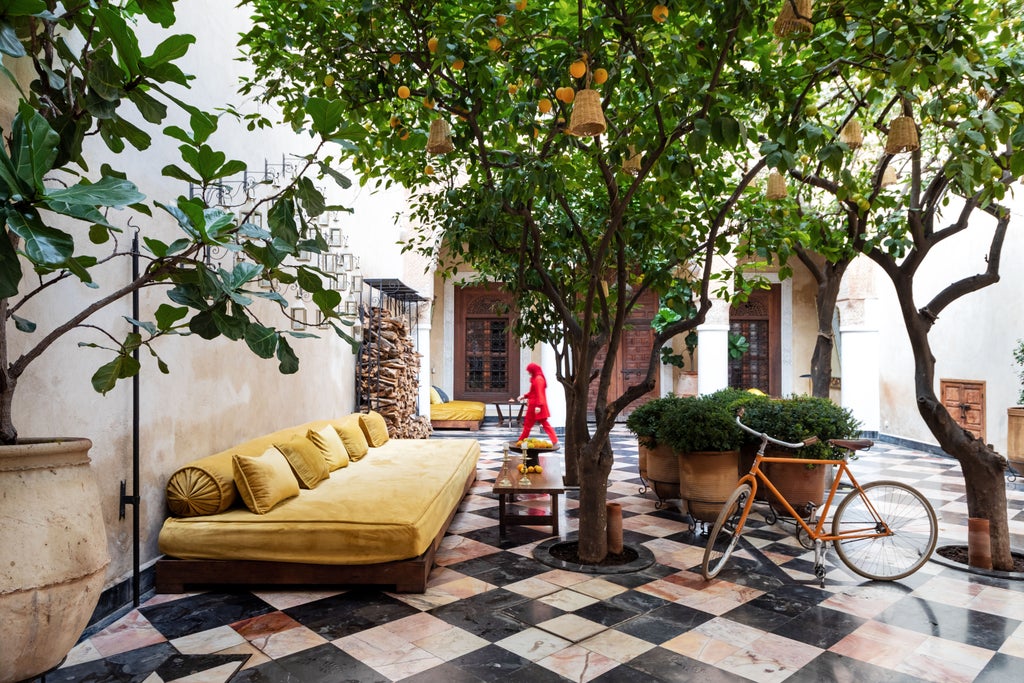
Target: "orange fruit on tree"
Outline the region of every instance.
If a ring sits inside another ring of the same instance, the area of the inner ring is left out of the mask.
[[[652,11],[652,17],[656,23],[661,23],[667,20],[669,13],[668,7],[662,4],[656,4]]]
[[[406,99],[410,97],[411,92],[408,86],[403,85],[398,87],[397,93],[398,97],[402,99]]]
[[[599,68],[593,71],[593,82],[598,85],[602,84],[607,81],[608,77],[608,73],[606,69],[602,68]]]
[[[431,37],[428,41],[427,45],[430,52],[432,53],[436,52],[438,44],[438,39],[435,37]]]
[[[464,68],[465,64],[464,59],[458,58],[453,61],[452,65],[452,69],[456,71],[460,71]]]
[[[502,27],[506,24],[507,18],[505,15],[499,14],[495,18],[495,22],[498,27]]]
[[[434,173],[434,168],[430,165],[426,165],[424,169],[424,173],[429,176],[432,176]]]
[[[423,106],[429,109],[434,109],[436,103],[429,97],[425,97],[422,102],[423,102]]]
[[[556,89],[556,98],[565,103],[570,103],[574,100],[575,92],[573,88],[567,86]]]
[[[408,130],[406,129],[402,129],[399,135],[400,139],[402,140],[406,140],[409,138],[410,134]]]
[[[552,107],[552,103],[550,99],[543,98],[538,101],[538,111],[542,114],[546,114],[551,111]]]
[[[389,121],[389,126],[392,128],[396,128],[400,123],[400,118],[396,116],[392,116]]]
[[[517,93],[518,89],[518,85],[513,83],[508,85],[508,91],[510,95],[514,95]]]
[[[488,41],[488,46],[491,51],[498,51],[502,46],[502,41],[497,37],[491,37]]]
[[[587,68],[585,62],[579,60],[572,63],[569,68],[569,71],[572,77],[577,79],[581,78],[586,74]]]
[[[521,11],[525,10],[527,6],[527,0],[517,0],[515,6],[516,10]]]
[[[335,76],[329,74],[324,77],[323,81],[325,86],[330,87],[335,83]]]
[[[401,61],[401,57],[399,53],[394,53],[390,56],[389,60],[391,64],[396,65]]]

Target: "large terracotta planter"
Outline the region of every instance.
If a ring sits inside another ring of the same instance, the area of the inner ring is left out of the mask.
[[[1024,471],[1024,406],[1008,407],[1007,414],[1007,457],[1014,465],[1018,471]]]
[[[663,444],[648,450],[647,459],[647,469],[648,479],[660,501],[680,498],[678,457],[671,447]]]
[[[811,502],[820,507],[824,501],[825,481],[828,467],[820,465],[811,467],[798,463],[765,463],[767,477],[799,514],[804,517],[808,515],[807,503]],[[768,493],[769,502],[774,510],[780,515],[789,516],[773,494]],[[792,457],[791,453],[765,453],[779,457]]]
[[[680,497],[687,502],[687,509],[693,518],[706,522],[714,522],[723,504],[736,487],[739,478],[738,471],[740,456],[739,450],[731,451],[694,452],[679,454],[678,459]]]
[[[0,545],[5,559],[0,564],[0,610],[4,623],[4,633],[0,641],[0,683],[26,680],[57,666],[76,643],[94,611],[102,589],[109,559],[98,490],[89,467],[88,451],[92,443],[86,439],[36,440],[0,447]]]

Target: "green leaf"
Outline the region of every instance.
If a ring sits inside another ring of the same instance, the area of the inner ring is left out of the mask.
[[[217,121],[216,117],[199,110],[194,110],[190,118],[190,123],[194,136],[195,144],[203,144],[217,128]]]
[[[221,335],[221,333],[214,320],[214,317],[211,311],[202,311],[191,318],[189,322],[189,330],[204,339],[211,340]]]
[[[10,229],[18,235],[24,242],[25,253],[31,261],[45,265],[58,266],[63,264],[72,256],[74,249],[74,244],[71,236],[60,230],[45,225],[34,211],[25,215],[9,209],[7,213],[7,222]]]
[[[326,203],[322,193],[318,190],[310,179],[303,176],[298,179],[296,186],[296,195],[300,201],[306,214],[311,217],[316,217],[323,213],[326,208]]]
[[[187,53],[190,46],[196,42],[195,36],[186,34],[177,34],[169,37],[158,45],[149,57],[142,58],[141,63],[150,70],[166,64],[182,57]]]
[[[245,332],[245,340],[250,349],[258,356],[265,359],[268,359],[273,357],[278,345],[278,333],[274,329],[266,327],[257,323],[253,323],[248,326]]]
[[[213,320],[218,330],[228,338],[232,340],[238,340],[243,338],[245,330],[248,324],[248,320],[242,315],[238,315],[238,307],[233,307],[230,313],[226,303],[211,310]]]
[[[123,90],[124,71],[110,58],[103,55],[98,55],[86,73],[87,81],[93,92],[102,99],[108,102],[116,102],[120,100]]]
[[[330,167],[330,165],[320,161],[319,166],[321,171],[324,175],[328,175],[334,179],[335,181],[341,188],[346,189],[350,188],[352,184],[351,180],[346,176]]]
[[[0,52],[14,58],[21,58],[27,55],[16,33],[14,27],[7,22],[0,20]]]
[[[157,309],[154,314],[157,322],[157,328],[163,331],[172,329],[176,323],[188,315],[188,308],[179,306],[172,306],[163,302]]]
[[[71,187],[49,190],[46,195],[47,200],[69,204],[77,204],[93,206],[119,207],[142,201],[146,198],[131,181],[110,177],[104,177],[94,183],[83,181]]]
[[[327,137],[334,133],[341,123],[344,105],[340,100],[328,100],[318,97],[311,97],[306,104],[306,111],[310,118],[313,130],[322,136]]]
[[[174,9],[172,4],[174,0],[135,0],[146,16],[148,20],[152,22],[160,25],[164,28],[168,28],[175,23]]]
[[[116,48],[120,62],[125,66],[130,76],[134,77],[140,75],[139,62],[141,55],[135,33],[128,25],[118,10],[104,6],[99,6],[94,12],[102,33]]]
[[[125,320],[132,325],[140,328],[146,331],[149,335],[153,336],[157,334],[157,327],[151,321],[143,321],[132,318],[128,316],[124,316]],[[141,345],[141,338],[135,333],[132,343],[134,344],[130,350],[134,350],[137,346]],[[138,343],[135,343],[135,338],[138,338]]]
[[[128,98],[136,107],[145,120],[150,123],[157,124],[163,121],[167,115],[167,107],[161,102],[149,95],[140,88],[136,88],[127,93]]]
[[[23,332],[30,333],[34,332],[37,327],[35,323],[19,316],[11,314],[11,316],[15,322],[15,325],[18,330]]]
[[[140,363],[129,355],[120,354],[112,361],[100,367],[92,377],[92,384],[94,389],[104,395],[113,388],[118,380],[131,377],[138,373],[140,369]]]
[[[11,157],[16,175],[23,181],[40,192],[44,191],[43,177],[50,171],[57,156],[60,138],[43,117],[27,102],[21,101],[12,125]]]
[[[267,215],[267,220],[273,237],[282,239],[294,252],[294,245],[299,241],[299,235],[294,217],[295,211],[294,204],[290,199],[282,198],[272,205]]]
[[[303,266],[298,269],[297,273],[298,285],[304,290],[313,293],[323,291],[323,285],[322,281],[318,275],[309,269]]]
[[[90,242],[98,245],[106,243],[110,238],[110,231],[102,225],[95,224],[89,227],[89,236]]]
[[[6,230],[0,230],[0,299],[17,296],[20,281],[22,277],[22,269],[20,260],[9,239],[6,239]],[[2,229],[6,223],[7,212],[0,209],[0,229]]]
[[[313,293],[312,299],[322,311],[331,312],[335,310],[341,302],[341,294],[335,290],[327,289]]]
[[[171,164],[166,166],[161,170],[161,174],[167,177],[183,181],[189,183],[197,185],[201,185],[201,179],[190,174],[176,165]]]
[[[137,150],[144,151],[150,147],[152,140],[148,133],[121,117],[117,117],[108,121],[104,121],[101,127],[106,130],[109,134],[126,141]]]
[[[279,337],[276,355],[279,361],[279,371],[283,374],[293,374],[297,372],[299,367],[299,360],[298,358],[284,337]]]

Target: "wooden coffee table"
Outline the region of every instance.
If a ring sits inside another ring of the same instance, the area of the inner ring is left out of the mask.
[[[504,473],[504,466],[497,476],[492,491],[499,499],[499,535],[503,540],[508,526],[522,525],[535,526],[551,526],[554,534],[559,534],[559,494],[565,493],[559,457],[552,455],[541,455],[539,459],[543,472],[526,475],[531,482],[529,486],[520,485],[519,481],[522,475],[517,468],[520,458],[512,457],[507,465],[510,469],[508,474],[512,486],[498,486],[497,482],[501,480]],[[549,514],[544,515],[528,514],[519,514],[514,512],[516,494],[547,494],[550,498]]]

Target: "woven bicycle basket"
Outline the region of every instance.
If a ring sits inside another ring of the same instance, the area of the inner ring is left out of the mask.
[[[859,121],[851,120],[845,124],[840,132],[840,140],[846,144],[851,150],[855,150],[862,146],[863,142],[863,134],[862,127]]]
[[[797,34],[808,34],[813,33],[814,25],[811,20],[812,12],[812,0],[783,0],[783,5],[773,27],[774,34],[780,38],[787,37]]]
[[[592,89],[583,89],[577,93],[573,104],[568,131],[571,135],[582,136],[595,136],[604,133],[607,127],[601,107],[599,92]]]
[[[902,152],[912,152],[919,149],[919,140],[915,122],[911,116],[899,116],[891,122],[889,134],[886,141],[885,151],[889,154],[894,154]]]
[[[431,154],[442,154],[450,152],[454,150],[454,146],[451,137],[449,125],[444,119],[433,119],[431,123],[426,147],[426,151]]]
[[[767,184],[766,199],[771,200],[777,200],[782,199],[788,196],[788,192],[785,179],[778,171],[772,171],[769,175]]]

